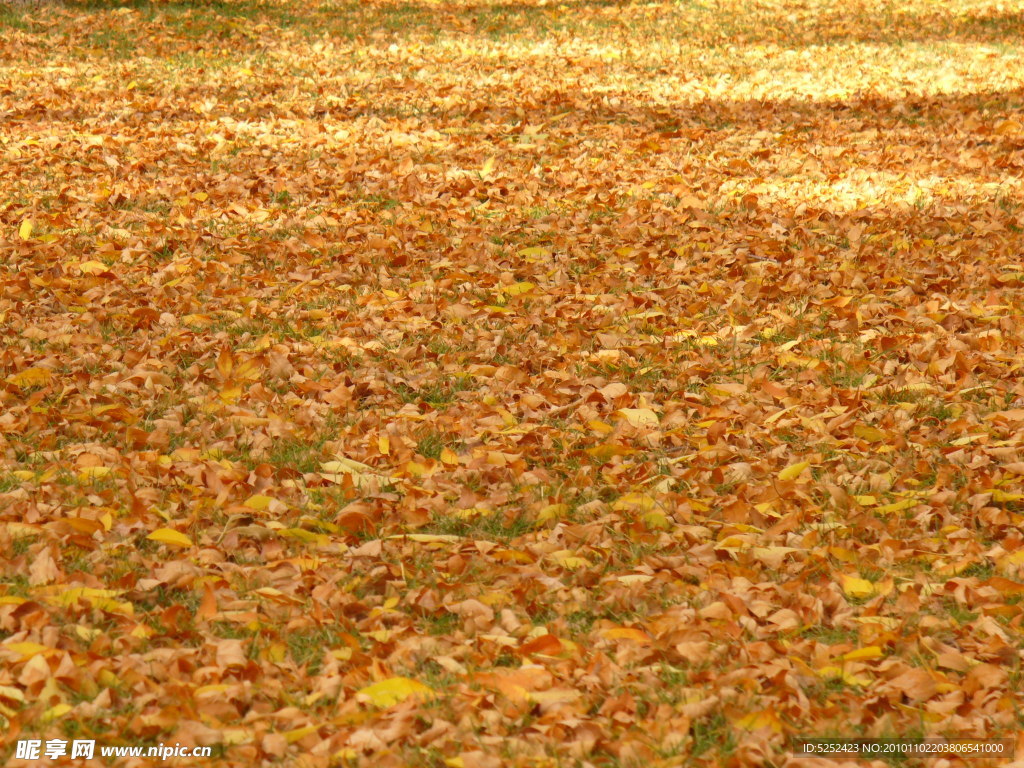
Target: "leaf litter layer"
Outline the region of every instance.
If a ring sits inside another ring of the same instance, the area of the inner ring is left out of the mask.
[[[127,4],[80,3],[0,14],[0,111],[3,115],[0,217],[0,392],[0,713],[8,746],[19,738],[94,738],[101,744],[211,744],[219,765],[649,766],[795,764],[788,743],[796,735],[1012,737],[1020,728],[1024,383],[1022,379],[1022,20],[1016,3],[614,2],[565,3]]]

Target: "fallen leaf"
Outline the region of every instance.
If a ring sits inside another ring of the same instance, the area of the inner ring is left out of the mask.
[[[810,466],[810,462],[804,461],[787,466],[778,473],[779,480],[786,481],[794,480],[806,469]]]
[[[387,708],[413,697],[423,700],[432,698],[435,694],[430,687],[413,679],[402,677],[393,677],[375,683],[360,689],[357,693],[357,697],[367,701],[377,707]]]
[[[183,548],[193,547],[193,542],[188,536],[170,528],[160,528],[147,535],[147,539],[160,543]]]

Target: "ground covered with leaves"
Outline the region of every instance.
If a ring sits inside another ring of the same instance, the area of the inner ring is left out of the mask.
[[[642,2],[350,2],[18,6],[0,13],[0,633],[0,722],[7,751],[18,738],[213,745],[215,765],[636,766],[795,764],[789,742],[798,735],[1013,737],[1022,727],[1024,515],[1024,211],[1022,207],[1024,26],[1019,2],[798,0]]]

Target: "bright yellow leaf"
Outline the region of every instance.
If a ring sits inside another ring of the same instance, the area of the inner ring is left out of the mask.
[[[884,657],[884,652],[880,646],[874,645],[854,650],[847,653],[842,656],[844,661],[852,661],[874,659]]]
[[[187,548],[193,546],[192,540],[186,535],[176,530],[169,528],[161,528],[154,531],[147,536],[147,539],[160,543],[178,547]]]
[[[531,246],[519,250],[517,254],[532,259],[538,259],[552,255],[551,254],[551,250],[547,248],[539,246]]]
[[[840,578],[841,586],[845,594],[849,597],[860,599],[866,598],[875,594],[876,590],[875,585],[865,579],[844,574],[840,574]]]
[[[290,744],[300,740],[306,736],[318,732],[319,726],[313,725],[309,725],[284,732],[284,736],[288,744]]]
[[[625,494],[621,497],[612,505],[612,509],[617,511],[630,510],[635,510],[643,512],[649,511],[657,506],[657,501],[652,497],[646,494],[633,492]]]
[[[85,274],[95,275],[99,275],[110,271],[110,268],[104,263],[94,260],[90,260],[78,264],[78,269]]]
[[[48,647],[40,644],[28,641],[23,641],[0,645],[0,649],[6,649],[20,654],[22,661],[42,653],[52,652],[54,649]]]
[[[77,477],[78,483],[87,483],[94,482],[107,476],[113,471],[110,467],[102,466],[95,466],[85,468],[78,473]]]
[[[914,499],[905,499],[889,504],[875,507],[874,511],[880,514],[889,514],[911,508],[916,506],[920,503]]]
[[[778,473],[778,479],[784,481],[788,481],[796,479],[802,472],[810,466],[810,462],[804,461],[787,466]]]
[[[550,557],[559,565],[565,568],[573,570],[590,566],[591,562],[585,558],[580,556],[574,555],[568,550],[562,550],[551,554]]]
[[[666,515],[660,511],[655,510],[646,512],[643,516],[643,520],[649,529],[656,530],[667,530],[671,528],[671,524]]]
[[[778,717],[773,710],[769,709],[759,711],[750,713],[733,721],[734,725],[743,730],[752,731],[762,729],[768,729],[777,733],[782,732],[782,724]]]
[[[10,376],[5,380],[19,387],[41,386],[49,383],[52,377],[52,373],[49,369],[38,367],[31,367]]]
[[[534,283],[530,282],[518,282],[511,285],[506,286],[501,289],[504,294],[511,297],[529,293],[536,287]]]
[[[865,686],[869,685],[872,681],[868,678],[863,676],[858,676],[839,666],[830,665],[821,668],[817,670],[816,674],[824,679],[839,679],[848,685]]]
[[[40,723],[48,723],[62,717],[72,710],[72,706],[65,703],[60,703],[44,711],[40,717]]]
[[[998,489],[994,489],[992,493],[992,501],[999,503],[1016,502],[1024,500],[1024,493],[1008,493]]]
[[[875,427],[859,424],[854,427],[853,432],[855,436],[870,443],[884,442],[888,436],[881,430]]]
[[[414,696],[424,700],[434,697],[434,691],[428,686],[413,679],[402,677],[393,677],[370,685],[359,690],[357,696],[365,699],[375,706],[381,708],[390,707]]]
[[[233,404],[239,401],[243,393],[242,387],[236,386],[231,386],[223,389],[217,394],[220,400],[227,404]]]

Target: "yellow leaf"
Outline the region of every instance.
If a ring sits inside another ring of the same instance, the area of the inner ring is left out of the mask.
[[[440,454],[440,458],[441,462],[447,465],[455,465],[459,463],[458,455],[448,448],[443,448]]]
[[[87,627],[83,625],[75,625],[75,632],[78,637],[87,642],[90,642],[99,636],[103,634],[103,629]]]
[[[744,730],[751,731],[767,728],[777,733],[782,731],[782,724],[773,710],[769,709],[750,713],[734,721],[734,725],[739,728]]]
[[[857,598],[866,598],[872,596],[876,590],[874,584],[867,580],[862,578],[841,574],[840,576],[841,586],[844,592],[848,597]]]
[[[21,659],[25,660],[41,653],[51,652],[54,650],[41,644],[28,641],[0,645],[0,649],[5,649],[13,651],[21,655]]]
[[[21,239],[26,241],[30,239],[33,229],[33,223],[31,219],[26,219],[21,224],[19,230],[19,235]]]
[[[871,680],[863,676],[857,676],[842,668],[837,666],[826,666],[817,670],[816,674],[825,679],[840,679],[845,683],[849,685],[866,686],[870,684]]]
[[[1000,558],[999,563],[1001,567],[1010,566],[1019,566],[1024,565],[1024,549],[1019,549],[1004,557]]]
[[[148,535],[147,539],[160,543],[185,548],[193,546],[192,540],[186,535],[170,528],[160,528]]]
[[[656,530],[667,530],[671,528],[671,524],[667,517],[663,512],[657,511],[649,511],[643,515],[643,520],[649,529]]]
[[[374,473],[374,468],[368,465],[345,457],[340,457],[336,460],[322,463],[321,468],[324,472],[333,473],[349,473],[351,474]]]
[[[112,471],[111,467],[101,466],[93,466],[84,469],[78,473],[77,477],[78,483],[84,483],[93,482],[109,475]]]
[[[80,263],[77,269],[86,274],[95,275],[99,275],[110,271],[109,267],[104,263],[94,260],[91,260]]]
[[[596,459],[607,462],[614,456],[625,456],[637,453],[636,449],[625,446],[605,443],[586,449],[586,453]]]
[[[888,514],[911,508],[916,506],[920,503],[914,499],[905,499],[900,501],[875,507],[874,511],[880,514]]]
[[[238,402],[242,395],[242,388],[238,386],[232,386],[225,388],[218,393],[218,396],[223,403],[232,404]]]
[[[722,539],[715,545],[715,549],[745,549],[751,547],[751,537],[740,535],[731,535]]]
[[[122,593],[117,590],[113,590],[85,587],[57,587],[38,590],[36,594],[44,601],[53,604],[64,606],[73,606],[80,600],[84,600],[94,607],[108,612],[128,615],[132,615],[134,611],[133,605],[129,602],[120,601],[113,599]]]
[[[551,554],[551,558],[559,565],[565,568],[574,570],[579,568],[583,568],[591,565],[590,561],[583,557],[574,555],[568,550],[562,550]]]
[[[655,427],[659,424],[657,415],[653,410],[645,408],[621,408],[616,413],[622,416],[632,427]]]
[[[593,430],[602,434],[608,434],[614,431],[615,428],[605,422],[595,419],[594,419],[587,422],[587,426]]]
[[[552,255],[551,254],[551,250],[540,246],[531,246],[519,250],[517,254],[532,259],[538,259]]]
[[[452,517],[461,520],[473,520],[480,517],[492,515],[492,511],[475,507],[467,509],[454,510],[450,513]]]
[[[8,382],[19,387],[40,386],[44,385],[50,382],[52,374],[49,369],[38,367],[31,367],[7,377]]]
[[[238,379],[253,381],[258,380],[261,376],[260,366],[257,361],[249,360],[244,360],[238,364],[233,373],[234,377]]]
[[[40,723],[48,723],[63,716],[72,710],[72,706],[65,703],[60,703],[50,708],[43,712],[40,718]]]
[[[538,512],[537,519],[540,522],[545,522],[553,519],[557,519],[566,515],[569,511],[569,505],[562,503],[550,504],[544,507]]]
[[[633,492],[626,494],[621,497],[611,506],[614,511],[637,510],[643,512],[647,512],[653,509],[657,506],[657,501],[652,497],[646,494]]]
[[[386,537],[389,539],[398,539],[407,540],[420,543],[448,543],[461,542],[463,538],[455,535],[433,534],[397,534]]]
[[[535,288],[535,284],[530,282],[518,282],[516,283],[502,288],[502,292],[507,296],[515,296],[528,293]]]
[[[258,511],[266,510],[267,508],[274,499],[268,496],[258,494],[252,496],[246,500],[243,504],[245,506]]]
[[[357,692],[357,696],[363,697],[376,707],[385,708],[392,706],[414,696],[423,699],[433,697],[434,691],[428,686],[413,679],[402,677],[393,677],[373,684],[363,688]]]
[[[422,477],[427,471],[427,466],[420,462],[412,461],[407,461],[405,468],[410,477]]]
[[[859,504],[863,506],[873,506],[877,504],[877,498],[872,495],[856,495],[852,498]]]
[[[278,530],[278,535],[283,537],[318,545],[325,544],[329,539],[327,535],[323,533],[318,533],[300,528],[283,528]]]
[[[859,424],[854,427],[853,432],[855,436],[870,443],[884,442],[888,436],[880,429],[865,425]]]
[[[317,732],[320,726],[311,725],[287,731],[283,734],[288,744],[290,744],[300,740],[306,736]]]
[[[884,656],[884,652],[880,646],[875,645],[873,646],[867,646],[844,654],[842,658],[845,661],[853,661],[880,658]]]
[[[994,489],[992,493],[992,501],[1001,503],[1010,502],[1016,502],[1024,500],[1024,494],[1020,493],[1008,493],[998,489]]]
[[[826,552],[834,558],[843,562],[854,563],[857,559],[857,553],[847,548],[835,546],[826,548]]]
[[[495,165],[495,157],[491,155],[484,163],[482,167],[480,172],[482,176],[487,176],[492,172]]]
[[[778,473],[778,479],[785,481],[792,480],[796,478],[806,469],[810,466],[809,462],[804,461],[790,465],[785,468]]]
[[[378,439],[378,451],[383,455],[390,455],[390,439],[386,436],[379,436]]]

